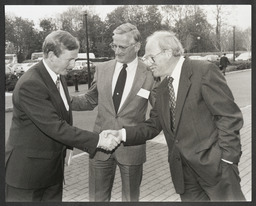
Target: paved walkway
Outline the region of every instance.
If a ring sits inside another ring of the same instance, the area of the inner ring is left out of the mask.
[[[147,142],[147,160],[144,165],[143,174],[143,178],[141,186],[141,190],[140,201],[160,202],[171,201],[180,201],[179,195],[176,194],[173,185],[170,174],[167,158],[167,148],[164,137],[161,134],[152,140]],[[88,156],[86,152],[73,157],[70,166],[66,167],[65,176],[66,183],[64,189],[63,201],[77,201],[75,202],[84,201],[88,201]],[[242,155],[239,167],[241,179],[241,186],[247,200],[252,201],[251,192],[251,120],[251,105],[242,109],[244,117],[245,123],[241,131],[241,138],[243,155]],[[121,201],[121,182],[119,169],[117,167],[116,175],[113,188],[111,201]]]

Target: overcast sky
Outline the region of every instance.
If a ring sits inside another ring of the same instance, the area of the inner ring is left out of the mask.
[[[26,18],[33,21],[37,26],[42,18],[56,17],[56,15],[61,13],[65,11],[70,6],[66,5],[50,5],[52,6],[42,5],[38,6],[32,5],[5,5],[5,13],[14,15],[19,17]],[[231,17],[228,21],[229,25],[237,26],[243,29],[247,28],[251,26],[251,5],[227,5],[227,7],[230,7],[232,12]],[[118,5],[93,5],[89,7],[104,20],[107,14],[114,10]],[[214,6],[207,5],[206,7],[209,11],[207,13],[209,23],[214,23],[214,19],[210,10],[214,9]],[[75,5],[70,5],[73,6]]]

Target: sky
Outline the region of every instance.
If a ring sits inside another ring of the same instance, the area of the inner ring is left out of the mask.
[[[13,15],[31,20],[33,20],[36,25],[39,25],[40,19],[52,17],[56,17],[56,15],[66,11],[69,6],[67,5],[49,5],[51,6],[43,5],[38,6],[32,5],[5,5],[5,13]],[[251,5],[226,5],[232,13],[230,14],[231,18],[226,21],[231,21],[228,23],[233,25],[231,26],[237,26],[241,28],[241,29],[245,29],[251,26]],[[118,5],[94,5],[89,7],[97,14],[104,20],[108,13],[114,10]],[[207,16],[210,23],[214,23],[213,14],[212,10],[213,10],[215,6],[207,5],[206,8],[208,9]],[[75,5],[70,5],[73,6]]]

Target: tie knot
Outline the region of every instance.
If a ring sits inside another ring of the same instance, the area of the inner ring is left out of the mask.
[[[173,82],[174,78],[170,76],[167,76],[168,81],[171,83]]]
[[[129,66],[127,64],[123,64],[123,68],[121,69],[125,69]]]
[[[56,84],[58,84],[60,81],[60,76],[57,76]]]

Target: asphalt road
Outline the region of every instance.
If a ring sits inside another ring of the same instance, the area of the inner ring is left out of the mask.
[[[245,106],[251,105],[251,70],[248,70],[244,71],[231,73],[227,73],[226,78],[228,84],[234,96],[236,102],[240,108],[247,107]],[[94,111],[78,112],[73,112],[73,125],[80,128],[92,131],[97,112],[97,108],[96,107]],[[5,140],[7,140],[9,133],[10,123],[11,125],[12,112],[9,112],[5,113]],[[75,154],[81,152],[76,150],[75,150]]]

